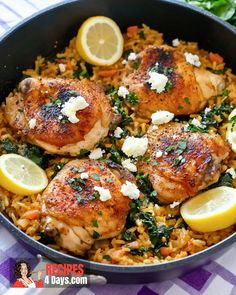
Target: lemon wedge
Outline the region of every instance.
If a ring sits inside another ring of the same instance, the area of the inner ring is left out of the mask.
[[[111,19],[107,17],[103,16],[95,16],[87,19],[81,26],[78,32],[76,40],[76,47],[80,55],[85,61],[94,65],[105,66],[111,65],[118,61],[121,56],[123,52],[123,43],[124,43],[122,34],[117,24]]]
[[[0,156],[0,185],[7,190],[16,194],[21,195],[29,195],[37,193],[43,190],[48,184],[48,180],[46,175],[43,169],[38,166],[32,161],[26,158],[16,154],[8,154]]]
[[[229,123],[227,124],[227,128],[226,137],[227,141],[231,144],[232,149],[236,154],[236,109],[234,109],[230,114],[228,118]],[[229,122],[232,120],[234,122]]]
[[[184,203],[181,208],[181,214],[186,223],[194,230],[201,232],[210,232],[226,228],[236,223],[236,189],[224,186],[212,189],[200,194]]]

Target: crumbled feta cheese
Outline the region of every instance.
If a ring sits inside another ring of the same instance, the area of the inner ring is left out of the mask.
[[[121,138],[121,134],[123,133],[123,129],[119,127],[117,127],[114,132],[114,137],[119,138]]]
[[[63,116],[61,115],[59,115],[58,118],[59,121],[63,119]]]
[[[179,205],[180,203],[181,202],[176,202],[174,201],[171,205],[170,203],[170,208],[172,208],[172,209]]]
[[[131,157],[136,157],[144,155],[147,149],[148,145],[148,139],[146,138],[136,138],[132,136],[126,138],[122,146],[122,150],[127,156]]]
[[[61,63],[58,65],[58,66],[61,73],[65,72],[66,70],[66,65]]]
[[[201,63],[199,59],[199,56],[197,55],[195,55],[191,53],[185,52],[184,55],[187,62],[197,67],[200,67]]]
[[[163,153],[161,150],[157,150],[159,151],[156,151],[155,157],[158,158],[162,157]]]
[[[187,132],[190,125],[187,123],[184,127],[184,132]]]
[[[147,82],[151,84],[151,90],[155,90],[158,94],[159,93],[163,92],[168,81],[168,77],[163,74],[160,74],[156,72],[152,71],[150,71],[149,74],[149,78]]]
[[[137,54],[135,52],[131,52],[128,56],[128,60],[131,61],[135,60],[137,58]]]
[[[122,166],[132,172],[137,172],[137,168],[135,164],[131,162],[131,160],[129,159],[125,159],[127,160],[122,161]]]
[[[129,197],[131,199],[138,199],[140,195],[140,192],[136,185],[128,181],[126,181],[125,184],[122,185],[121,190],[120,190],[123,195]]]
[[[151,118],[152,120],[152,124],[160,125],[163,124],[170,122],[174,117],[174,114],[170,112],[166,111],[157,111],[157,112],[152,114]]]
[[[89,105],[84,98],[85,97],[79,96],[75,97],[72,97],[66,102],[62,105],[61,113],[66,116],[71,123],[76,123],[80,121],[79,118],[76,117],[76,112],[80,110],[82,110],[88,107]]]
[[[211,108],[207,108],[209,107],[205,108],[204,113],[207,114],[211,111]]]
[[[104,202],[112,198],[110,193],[109,189],[104,189],[103,187],[95,186],[94,185],[94,189],[96,192],[97,190],[100,196],[100,198],[99,196],[100,200]]]
[[[232,179],[236,179],[236,174],[235,169],[231,167],[231,169],[230,167],[227,171],[226,169],[226,173],[229,173],[232,177]]]
[[[83,172],[82,174],[81,172],[80,178],[83,179],[88,179],[89,178],[89,174],[85,172]]]
[[[198,119],[194,118],[191,122],[191,124],[197,127],[201,127],[202,125],[200,121]]]
[[[104,152],[101,148],[97,148],[93,150],[92,150],[89,155],[89,158],[95,160],[96,160],[102,157]]]
[[[29,122],[29,127],[30,129],[34,129],[36,126],[36,119],[34,118],[32,119],[30,119]]]
[[[122,62],[123,65],[126,65],[128,63],[127,60],[124,59]]]
[[[172,44],[174,47],[178,47],[180,43],[178,38],[172,40]]]
[[[128,89],[126,87],[122,86],[120,86],[118,90],[118,96],[125,98],[126,98],[126,97],[129,93]]]

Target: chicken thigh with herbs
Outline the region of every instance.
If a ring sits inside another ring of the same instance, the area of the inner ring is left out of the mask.
[[[165,46],[158,47],[150,46],[138,55],[135,62],[140,61],[138,69],[131,72],[128,76],[123,78],[123,84],[128,87],[130,92],[134,92],[140,100],[135,109],[140,117],[150,118],[151,114],[159,110],[165,110],[173,113],[177,115],[185,115],[199,112],[204,108],[209,98],[218,94],[222,91],[225,85],[222,75],[216,75],[205,69],[199,67],[201,63],[192,56],[185,55],[176,48]],[[195,66],[186,61],[188,58],[198,66]],[[130,63],[126,66],[130,72]]]
[[[101,162],[93,160],[74,160],[67,163],[64,167],[51,182],[42,195],[42,211],[44,228],[46,235],[53,237],[62,248],[79,255],[83,255],[90,248],[96,239],[103,239],[115,237],[123,230],[129,210],[130,198],[125,196],[121,192],[122,184],[127,180],[134,183],[136,178],[127,170],[111,161]]]
[[[217,182],[220,176],[221,172],[222,161],[229,155],[229,147],[218,134],[193,132],[185,132],[186,124],[174,123],[163,124],[154,129],[151,127],[147,134],[148,140],[148,147],[146,155],[150,157],[148,162],[142,160],[138,162],[138,169],[144,173],[149,175],[149,180],[158,194],[157,196],[160,201],[166,203],[178,202],[196,195],[200,191]]]
[[[97,142],[98,142],[108,134],[110,124],[113,118],[113,116],[109,102],[102,89],[94,83],[87,80],[80,81],[49,78],[27,78],[19,84],[18,91],[9,95],[6,99],[6,103],[5,112],[8,123],[16,130],[25,136],[26,140],[43,148],[50,153],[75,155],[79,154],[81,149],[93,149]]]

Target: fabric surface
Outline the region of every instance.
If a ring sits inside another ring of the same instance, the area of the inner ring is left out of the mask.
[[[17,294],[40,294],[83,295],[137,295],[185,295],[189,294],[194,295],[202,294],[207,295],[236,295],[236,245],[216,260],[205,266],[174,280],[143,285],[116,285],[92,286],[80,288],[55,288],[51,289],[25,290],[17,291]],[[9,279],[9,275],[16,261],[20,259],[24,259],[30,261],[31,267],[39,270],[44,268],[45,262],[39,262],[36,255],[32,254],[33,249],[25,248],[5,229],[0,224],[0,294],[16,294],[16,290],[10,288],[12,283]],[[25,18],[39,10],[56,3],[62,0],[0,0],[0,35]]]

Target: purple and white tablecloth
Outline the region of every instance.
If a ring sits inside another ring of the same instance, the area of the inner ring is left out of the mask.
[[[236,246],[227,251],[220,258],[201,268],[197,269],[191,273],[176,279],[159,283],[155,283],[143,285],[116,285],[92,286],[80,288],[60,288],[34,289],[14,289],[10,288],[9,274],[16,261],[20,259],[30,260],[31,266],[41,270],[43,262],[39,262],[37,258],[31,253],[29,249],[24,248],[9,232],[0,225],[0,295],[5,294],[40,294],[83,295],[156,295],[197,295],[201,294],[208,295],[236,295]],[[0,36],[2,34],[23,19],[41,9],[61,1],[62,0],[0,0]]]

